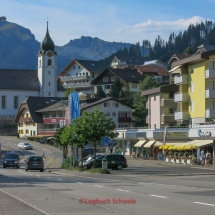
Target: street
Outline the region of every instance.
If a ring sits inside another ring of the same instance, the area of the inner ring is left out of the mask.
[[[0,169],[0,214],[63,214],[81,214],[138,214],[166,215],[173,214],[187,214],[192,215],[197,214],[213,214],[215,205],[215,186],[214,181],[215,177],[213,168],[205,169],[199,166],[177,166],[167,165],[153,161],[128,160],[129,168],[118,171],[111,171],[111,174],[96,174],[76,172],[71,172],[59,169],[54,166],[55,160],[59,159],[60,154],[54,148],[51,152],[51,147],[44,146],[47,159],[46,166],[52,172],[46,172],[33,171],[25,172],[22,164],[21,169]],[[3,148],[7,150],[17,149],[14,142],[22,142],[18,139],[7,137],[1,137],[0,142]],[[41,150],[41,146],[30,142],[35,148],[35,152]],[[22,151],[23,157],[31,151]]]

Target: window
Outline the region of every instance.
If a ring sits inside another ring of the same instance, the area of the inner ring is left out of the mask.
[[[2,109],[6,109],[6,96],[2,96],[1,99],[1,107]]]
[[[194,111],[194,101],[191,101],[191,111]]]
[[[170,114],[174,114],[174,112],[173,108],[170,108],[169,110]]]
[[[110,116],[110,112],[106,112],[106,114],[109,118]]]
[[[111,81],[114,81],[115,80],[115,76],[111,76]]]
[[[18,96],[14,96],[14,109],[18,109],[18,105],[19,101],[18,100]]]
[[[92,73],[92,77],[93,79],[95,75],[93,74],[95,73]]]
[[[194,91],[194,82],[191,82],[191,93],[195,92]]]
[[[48,84],[50,87],[50,82]]]
[[[90,73],[86,72],[86,76],[90,75],[88,74]]]
[[[85,73],[83,73],[83,76],[85,76]]]
[[[78,73],[76,73],[76,76],[78,76]]]
[[[127,118],[127,113],[118,113],[120,119],[121,118]]]
[[[73,66],[73,70],[75,70],[75,66]]]
[[[51,59],[48,59],[48,66],[51,66],[52,62],[51,63]]]
[[[104,89],[110,89],[110,85],[104,85]]]
[[[107,77],[103,77],[103,82],[108,82],[109,78]]]
[[[110,107],[110,103],[104,103],[104,107]]]
[[[80,69],[80,66],[78,66],[78,69]]]
[[[114,112],[112,112],[112,116],[115,117],[116,115],[116,113]]]
[[[83,74],[79,73],[79,77],[80,76]]]
[[[118,107],[118,103],[112,103],[112,107]]]
[[[132,89],[133,88],[137,89],[138,87],[138,85],[133,83],[132,85]]]
[[[119,128],[123,128],[128,126],[126,125],[122,125],[124,124],[120,125],[119,124]]]
[[[50,72],[49,70],[49,74],[50,76]]]

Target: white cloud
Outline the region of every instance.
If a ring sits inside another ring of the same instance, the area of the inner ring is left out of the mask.
[[[160,35],[162,39],[168,39],[168,36],[173,32],[177,34],[180,31],[186,30],[190,24],[194,24],[199,23],[206,20],[205,18],[197,16],[194,16],[188,19],[182,19],[170,21],[158,21],[149,19],[148,21],[140,23],[134,24],[136,25],[125,26],[125,27],[115,31],[115,34],[122,35],[124,34],[128,36],[134,42],[141,41],[144,39],[148,39],[152,42],[154,42],[155,38],[159,35]]]

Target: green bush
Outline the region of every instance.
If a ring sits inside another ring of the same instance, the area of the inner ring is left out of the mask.
[[[168,156],[169,154],[169,152],[167,150],[165,153],[165,156]]]
[[[178,152],[175,152],[174,155],[177,156],[178,156]]]
[[[188,157],[189,155],[188,151],[187,153],[186,151],[184,154],[185,157]]]
[[[68,169],[70,166],[70,156],[68,156],[65,160],[63,166],[61,166],[65,169]]]

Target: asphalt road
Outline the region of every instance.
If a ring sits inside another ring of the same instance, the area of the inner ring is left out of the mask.
[[[51,172],[45,172],[33,171],[25,172],[22,165],[20,170],[11,168],[7,169],[0,168],[0,214],[46,214],[61,215],[74,214],[80,215],[87,214],[91,215],[102,214],[116,214],[137,215],[141,214],[158,215],[173,215],[171,214],[183,215],[214,214],[215,204],[215,175],[205,175],[210,173],[214,173],[214,169],[208,170],[200,167],[180,166],[172,166],[154,162],[149,163],[141,161],[128,160],[129,168],[119,171],[111,171],[112,174],[106,175],[63,171],[53,168]],[[12,139],[5,139],[5,137],[0,139],[0,141],[5,148],[12,149],[17,147]],[[194,173],[201,173],[201,175],[191,176],[178,176],[174,177],[167,174],[172,172],[176,173],[185,172],[189,173],[190,171]],[[53,160],[58,159],[57,151],[46,148],[45,153],[53,157]],[[35,144],[35,152],[40,153],[43,146]],[[24,157],[30,151],[21,151]],[[48,160],[46,165],[51,166]]]

